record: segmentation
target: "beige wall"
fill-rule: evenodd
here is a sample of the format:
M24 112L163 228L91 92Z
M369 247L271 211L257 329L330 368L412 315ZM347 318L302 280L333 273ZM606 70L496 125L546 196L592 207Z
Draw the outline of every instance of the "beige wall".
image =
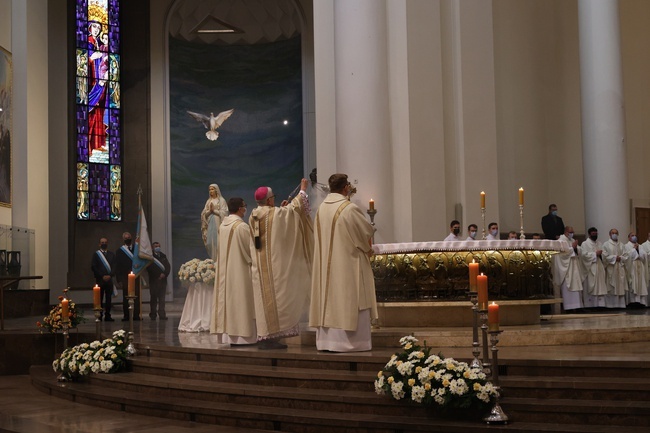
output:
M11 17L12 13L11 0L0 0L0 47L12 53L11 34L12 28ZM0 224L11 225L12 219L11 208L5 207L0 207Z

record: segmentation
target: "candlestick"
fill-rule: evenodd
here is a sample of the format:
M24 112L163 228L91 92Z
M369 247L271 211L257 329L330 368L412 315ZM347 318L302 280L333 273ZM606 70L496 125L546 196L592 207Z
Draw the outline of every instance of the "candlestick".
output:
M493 301L488 307L488 323L489 331L499 331L499 306Z
M524 207L523 204L521 204L519 205L520 215L520 239L525 239L524 226L524 218L523 211Z
M128 275L128 296L135 296L135 283L136 277L134 273L130 272Z
M477 277L479 272L479 264L475 262L474 258L471 263L469 265L469 288L470 292L475 293L478 291L477 281Z
M524 191L523 187L520 187L518 193L519 191L519 205L524 205Z
M485 240L486 240L486 229L485 208L481 208L482 230L482 239Z
M478 311L481 324L482 337L483 357L482 361L483 369L484 374L489 378L492 373L488 349L488 336L487 313L487 309L480 309L480 306Z
M369 201L369 208L370 210L374 210L375 208L375 203L373 199L371 198Z
M501 389L499 385L498 358L498 350L497 346L499 339L499 335L502 331L495 330L497 331L489 331L492 355L492 382L497 392L497 395L495 399L494 404L489 414L483 420L488 424L508 424L509 420L508 415L504 412L499 403L499 400L502 395Z
M473 339L472 344L472 349L473 359L470 365L471 368L478 368L483 369L483 365L479 359L480 351L480 345L478 337L478 319L477 292L470 292L470 300L472 304L473 328L472 326L473 331L472 335Z
M100 309L101 307L101 291L100 287L96 284L93 288L93 303L94 309Z
M371 199L370 203L372 204L371 208L366 211L368 215L369 215L371 220L371 224L373 227L373 234L371 240L373 245L374 243L374 232L376 231L375 226L374 220L376 213L377 215L377 211L378 210L374 209L374 201Z
M479 275L477 275L478 297L479 310L487 310L488 294L488 286L487 277L482 273Z
M134 331L133 333L134 326L133 322L134 310L134 301L137 296L127 295L128 302L129 320L130 330L128 333L127 338L128 344L126 350L127 356L136 356L137 352L135 346L133 342L134 340ZM129 276L133 275L135 276L132 272Z
M95 317L96 333L96 340L101 340L101 317L103 309L101 308L95 308L93 309Z
M480 204L481 202L481 209L484 209L486 207L485 204L486 195L484 191L481 191L480 195L481 199Z
M69 303L68 299L64 298L61 302L61 318L62 322L69 322Z
M68 346L69 330L69 321L62 321L63 335L63 353L67 350ZM65 382L70 380L71 379L62 372L64 371L61 371L57 377L57 381L61 382ZM64 293L66 292L65 290ZM68 299L63 299L66 300Z

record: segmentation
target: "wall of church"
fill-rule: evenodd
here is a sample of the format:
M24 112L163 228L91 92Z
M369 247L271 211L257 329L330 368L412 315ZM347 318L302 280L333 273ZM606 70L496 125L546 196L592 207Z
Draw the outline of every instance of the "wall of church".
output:
M7 51L12 52L11 34L12 30L11 15L12 17L12 0L0 0L0 47L3 47ZM0 207L0 224L8 225L12 224L12 216L11 208L5 207Z

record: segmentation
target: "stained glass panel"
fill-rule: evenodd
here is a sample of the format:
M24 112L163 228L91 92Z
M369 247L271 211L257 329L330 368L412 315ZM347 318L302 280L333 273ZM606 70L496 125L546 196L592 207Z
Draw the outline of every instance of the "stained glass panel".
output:
M77 220L89 220L121 221L122 216L121 190L122 168L120 94L120 0L77 0L75 8L76 20L75 90L76 112L77 199Z

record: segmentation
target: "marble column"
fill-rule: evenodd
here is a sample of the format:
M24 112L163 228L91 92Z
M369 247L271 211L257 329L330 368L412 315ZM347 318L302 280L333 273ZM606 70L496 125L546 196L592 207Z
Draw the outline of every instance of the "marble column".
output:
M618 7L618 0L579 0L579 26L581 82L583 160L586 228L593 226L599 228L601 241L607 240L607 232L612 228L617 228L624 238L630 228L630 218L628 194L624 110Z

